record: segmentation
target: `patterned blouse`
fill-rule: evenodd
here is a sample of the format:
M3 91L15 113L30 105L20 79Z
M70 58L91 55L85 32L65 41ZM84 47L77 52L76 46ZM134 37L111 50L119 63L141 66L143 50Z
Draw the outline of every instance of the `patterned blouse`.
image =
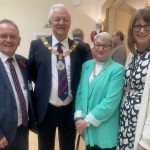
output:
M126 69L125 80L125 91L121 108L120 124L119 143L119 150L133 150L134 147L135 133L137 122L139 110L140 108L141 100L144 88L147 72L150 62L150 49L146 50L141 53L138 53L132 57L131 61Z

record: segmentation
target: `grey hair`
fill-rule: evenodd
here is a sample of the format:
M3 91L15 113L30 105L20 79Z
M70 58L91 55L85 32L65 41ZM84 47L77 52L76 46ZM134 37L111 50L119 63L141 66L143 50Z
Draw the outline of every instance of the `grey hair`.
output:
M110 45L113 46L112 37L110 33L106 32L101 32L97 34L94 38L94 43L96 39L100 39Z
M66 10L66 13L67 11L70 17L71 17L70 13L66 6L63 4L54 4L51 8L49 12L48 19L50 22L52 20L54 13L53 13L55 8L61 8L65 10Z
M1 20L0 21L0 25L3 24L9 24L15 27L19 34L19 29L17 25L11 20L7 19L3 19Z

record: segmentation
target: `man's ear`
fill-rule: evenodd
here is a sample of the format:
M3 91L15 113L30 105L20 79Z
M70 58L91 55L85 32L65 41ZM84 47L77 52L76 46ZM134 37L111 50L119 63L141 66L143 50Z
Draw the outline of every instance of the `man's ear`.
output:
M21 37L19 37L18 46L19 46L21 41Z
M50 19L49 21L49 25L51 29L52 24Z

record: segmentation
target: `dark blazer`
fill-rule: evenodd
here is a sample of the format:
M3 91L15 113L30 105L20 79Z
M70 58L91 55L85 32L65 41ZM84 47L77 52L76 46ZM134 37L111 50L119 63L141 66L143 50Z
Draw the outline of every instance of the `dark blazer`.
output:
M34 103L36 112L36 116L39 123L42 121L46 113L48 107L48 103L51 92L52 76L51 56L51 51L48 50L42 42L41 39L39 39L31 42L30 48L29 59L29 63L30 73L31 77L35 84L34 95ZM71 87L73 98L74 100L76 94L77 88L80 78L80 74L82 65L84 62L92 57L91 52L89 47L84 47L86 46L78 42L78 45L75 51L74 51L70 54L71 64ZM52 36L48 37L47 36L47 40L50 42L48 43L52 43ZM69 45L70 48L73 43L73 40L68 39Z
M4 66L0 58L0 140L4 135L7 139L10 146L11 145L15 137L17 129L17 125L18 119L16 102L13 90L9 79ZM15 56L20 69L24 80L24 84L27 91L29 103L29 114L31 114L30 112L34 112L32 110L30 92L28 85L29 78L27 68L28 64L27 59L19 55L17 55Z

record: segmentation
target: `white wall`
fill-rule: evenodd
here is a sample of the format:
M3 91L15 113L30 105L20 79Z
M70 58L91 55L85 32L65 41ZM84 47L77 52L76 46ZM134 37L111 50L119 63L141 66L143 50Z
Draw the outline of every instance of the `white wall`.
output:
M72 18L72 22L70 31L69 35L70 37L71 30L75 27L79 27L83 29L85 33L85 41L90 43L90 35L91 31L95 29L95 24L101 14L101 7L103 3L106 0L80 0L81 2L79 6L75 6L72 4L72 0L0 0L0 20L5 18L6 19L10 19L14 21L19 27L21 36L22 39L21 44L17 51L17 53L19 53L27 57L28 55L30 42L34 39L34 34L37 33L50 33L52 29L48 28L43 28L43 24L48 22L48 19L47 19L50 7L54 4L57 3L62 3L66 5L67 5L70 10Z

